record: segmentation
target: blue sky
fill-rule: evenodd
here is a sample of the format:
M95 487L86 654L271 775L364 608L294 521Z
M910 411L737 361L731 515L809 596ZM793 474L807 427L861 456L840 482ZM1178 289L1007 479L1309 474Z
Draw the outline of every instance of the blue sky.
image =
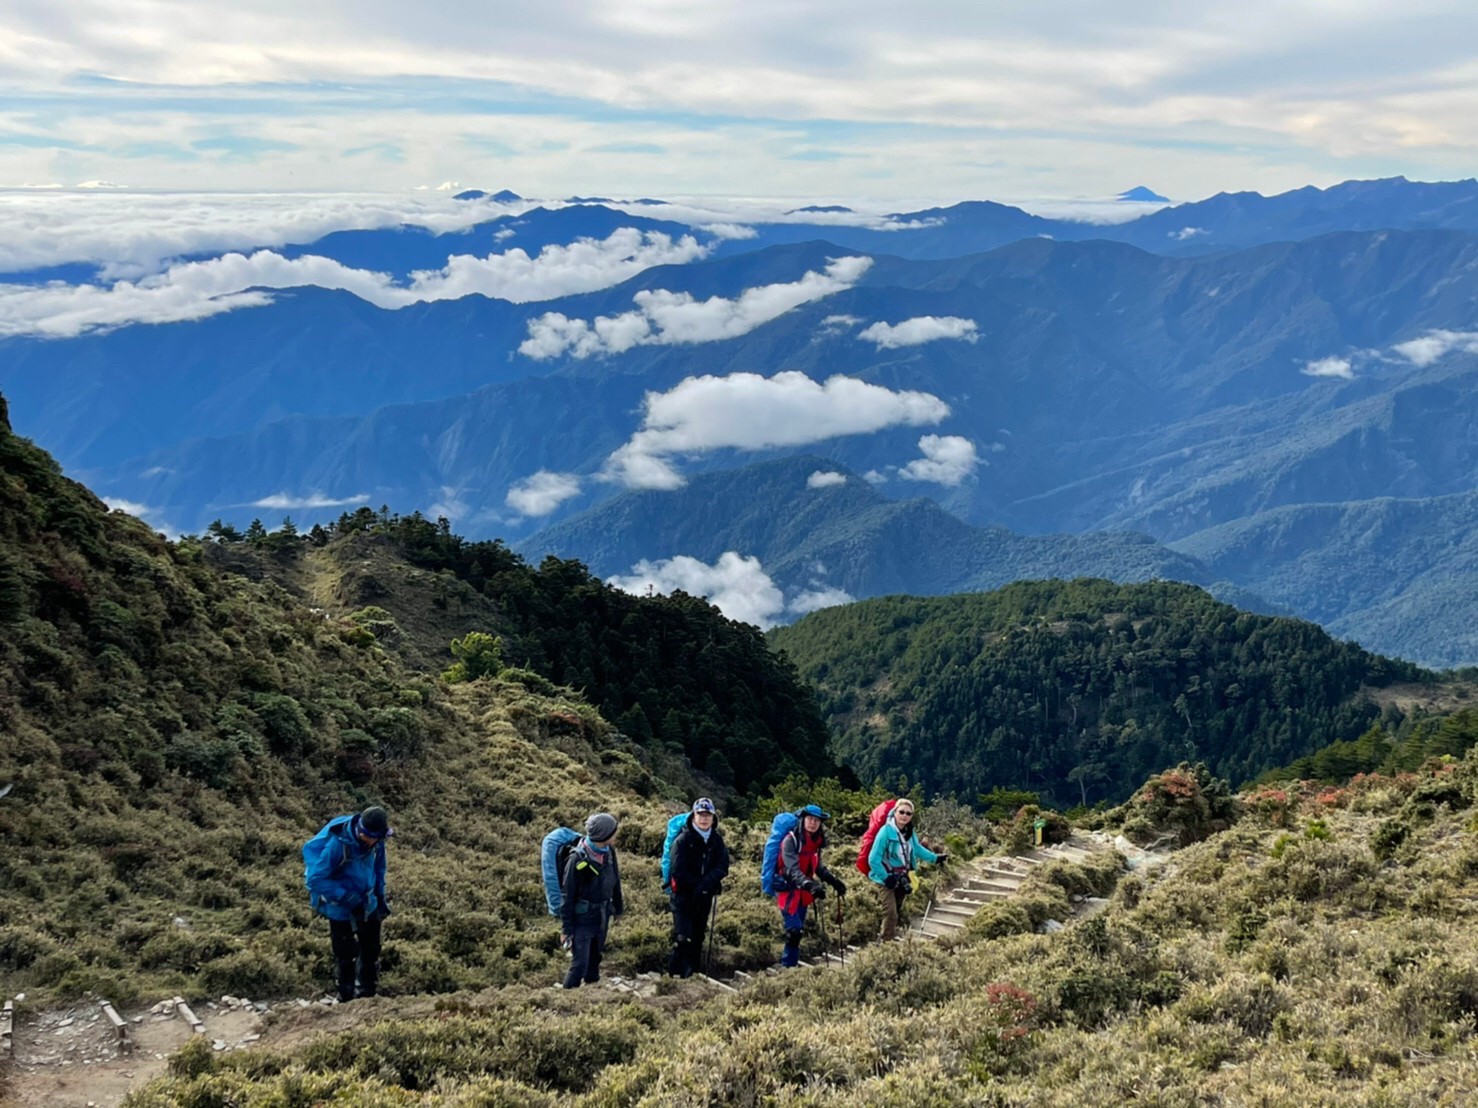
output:
M1142 182L1179 200L1239 188L1265 191L1399 173L1426 180L1469 176L1478 139L1478 4L1344 0L1220 3L915 3L681 0L549 0L536 5L445 0L431 7L375 0L228 4L207 0L10 0L0 17L0 187L107 180L135 188L401 190L448 181L531 194L705 194L925 201L968 197L1103 196Z

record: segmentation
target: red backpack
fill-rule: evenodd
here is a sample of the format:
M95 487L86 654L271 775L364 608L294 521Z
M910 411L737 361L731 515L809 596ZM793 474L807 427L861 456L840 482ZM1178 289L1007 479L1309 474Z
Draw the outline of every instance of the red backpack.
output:
M898 801L896 798L882 802L874 808L870 816L868 827L861 840L855 867L864 875L870 875L869 855L874 842L881 828L891 814Z

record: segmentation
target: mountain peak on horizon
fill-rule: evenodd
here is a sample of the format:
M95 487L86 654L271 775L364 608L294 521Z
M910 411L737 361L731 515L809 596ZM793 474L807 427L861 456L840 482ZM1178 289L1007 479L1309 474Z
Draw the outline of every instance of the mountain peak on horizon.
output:
M1170 203L1169 198L1159 194L1145 186L1140 185L1132 188L1118 194L1115 199L1120 201L1133 202L1149 202Z
M525 198L507 188L492 194L480 189L469 189L456 193L451 199L464 201L480 199L488 199L503 203L520 201Z

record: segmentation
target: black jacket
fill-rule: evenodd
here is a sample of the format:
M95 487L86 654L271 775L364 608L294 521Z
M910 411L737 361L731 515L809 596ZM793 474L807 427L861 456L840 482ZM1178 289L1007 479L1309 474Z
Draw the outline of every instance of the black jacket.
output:
M577 923L590 920L595 912L603 919L611 914L620 915L624 910L624 901L615 847L609 848L604 863L596 862L588 850L584 839L569 853L562 881L563 903L561 913L563 933L572 934Z
M674 841L670 869L672 891L681 896L694 894L713 895L729 872L729 854L715 816L714 826L706 842L694 826L690 814L687 824Z

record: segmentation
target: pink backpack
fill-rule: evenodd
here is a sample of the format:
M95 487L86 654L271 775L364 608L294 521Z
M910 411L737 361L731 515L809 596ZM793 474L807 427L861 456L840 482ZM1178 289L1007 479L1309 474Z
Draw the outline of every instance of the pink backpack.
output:
M870 816L868 827L861 840L855 867L864 875L870 874L869 855L874 842L883 825L891 814L898 801L896 798L882 802L874 808Z

